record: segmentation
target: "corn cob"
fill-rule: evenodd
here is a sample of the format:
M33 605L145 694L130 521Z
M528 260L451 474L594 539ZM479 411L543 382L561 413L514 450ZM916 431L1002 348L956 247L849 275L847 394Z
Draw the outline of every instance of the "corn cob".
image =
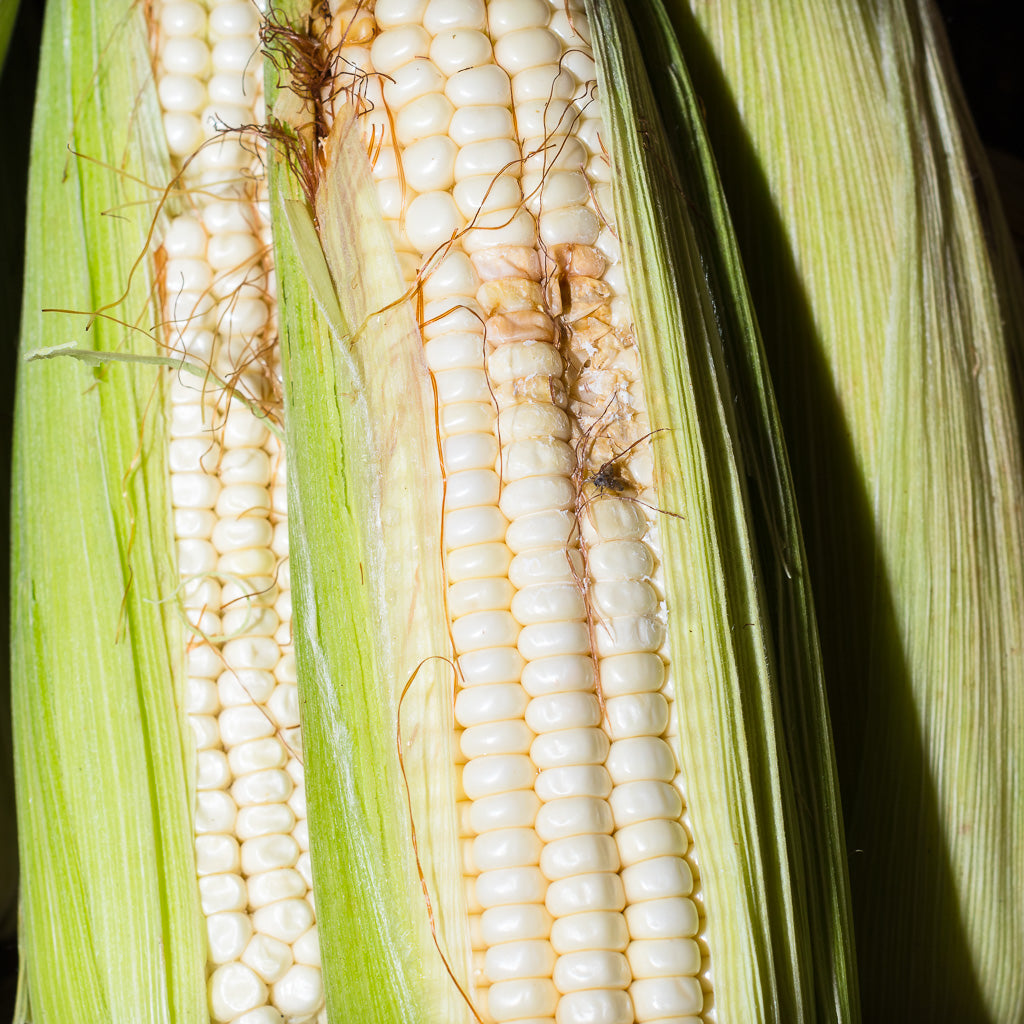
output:
M586 11L546 3L423 4L423 26L406 23L406 4L318 12L331 35L323 46L348 89L302 96L340 118L326 127L324 188L311 197L321 238L291 250L306 229L302 205L279 195L287 297L282 355L290 468L300 503L288 511L295 568L280 567L284 504L266 490L280 451L252 412L227 397L220 380L259 402L276 370L264 235L245 236L262 201L238 172L253 173L252 156L230 139L207 146L181 173L196 173L197 214L184 213L162 231L164 315L170 349L217 378L197 384L179 372L170 383L169 491L175 506L177 569L189 629L183 688L198 753L195 865L207 920L206 953L194 934L188 976L207 975L213 1021L307 1021L320 1006L311 880L292 788L299 752L285 612L289 577L296 592L298 669L308 710L300 751L309 765L312 850L329 1010L377 1019L470 1019L502 1021L716 1020L716 1001L738 1019L760 1005L767 1018L805 1013L812 1000L800 956L761 970L768 916L780 915L770 942L801 953L799 914L793 914L789 855L762 822L748 832L736 821L785 814L785 769L770 738L743 755L735 819L721 853L744 835L739 875L756 891L722 878L712 890L734 902L705 919L693 836L700 829L684 812L685 768L694 751L680 744L679 675L741 677L737 662L759 682L727 696L770 736L769 653L717 637L693 595L661 574L662 547L677 555L694 541L679 538L677 521L708 524L702 502L717 503L735 480L730 462L687 479L695 493L686 496L663 469L655 488L666 400L656 392L648 411L633 321L671 325L673 313L630 310ZM233 110L240 90L202 80L202 55L159 58L157 86L172 154L181 159L201 139L211 112L241 124L249 114ZM692 671L700 655L666 634L664 603L686 611L725 667ZM250 864L227 835L233 823L277 819L274 857ZM423 661L452 651L459 758L453 744L442 672L424 682ZM198 18L195 4L168 2L157 11L164 33ZM758 618L756 587L745 580L723 603L735 602L741 622ZM244 4L221 4L211 10L210 30L245 21ZM722 562L738 564L750 555L742 516ZM716 933L722 949L736 954L719 998ZM335 288L317 260L322 243L335 282L354 274L353 289ZM709 331L706 299L692 300L695 332ZM745 729L719 721L721 743L734 749ZM325 318L338 336L338 348L316 349ZM461 762L461 802L442 759ZM213 273L193 266L203 250L219 252ZM177 786L175 807L192 806L187 786ZM758 760L764 775L752 783L746 757Z

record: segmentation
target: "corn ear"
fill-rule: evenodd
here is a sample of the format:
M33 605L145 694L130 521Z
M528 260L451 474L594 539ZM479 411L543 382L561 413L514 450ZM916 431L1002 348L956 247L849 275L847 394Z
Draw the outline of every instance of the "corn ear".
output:
M125 307L147 327L157 316L148 299L152 276L143 266L129 279L130 266L146 244L150 197L139 181L167 181L168 169L149 72L144 23L132 4L49 5L34 128L12 495L13 693L22 885L21 948L33 1021L205 1021L204 955L191 844L190 746L180 702L182 631L174 604L165 600L176 587L166 488L160 387L151 368L119 364L92 371L73 359L32 360L55 345L151 354L154 345L142 332L103 316L93 320L47 309L91 311L131 285ZM122 61L103 59L114 39Z
M676 27L708 109L708 122L736 220L780 399L809 546L825 653L848 832L858 946L867 1016L1013 1021L1024 1013L1024 933L1019 912L1024 826L1018 772L1024 726L1024 546L1021 393L1022 288L987 166L968 120L932 6L903 1L888 5L795 3L752 13L729 5L675 4Z
M746 294L689 86L681 80L680 100L692 145L686 177L659 184L669 160L660 117L639 67L638 46L617 4L590 9L602 96L610 116L617 212L630 259L630 282L652 409L659 486L668 515L662 517L670 606L680 618L672 657L680 672L681 759L696 798L694 820L702 855L720 1020L855 1019L856 1003L840 829L817 649L785 467ZM343 1017L369 1011L374 1021L437 1019L444 990L457 1020L466 1015L435 953L403 808L407 785L418 830L429 805L440 832L451 819L455 774L436 762L403 778L391 754L400 716L432 699L435 726L452 684L416 674L420 660L450 655L442 623L417 636L395 622L377 632L378 653L352 649L352 638L326 636L326 607L357 607L373 623L388 622L386 586L417 547L427 560L418 572L416 595L434 593L434 575L422 576L440 545L439 524L389 503L388 492L433 493L437 482L409 471L429 454L435 425L423 382L397 347L409 330L393 256L380 250L384 234L366 160L344 128L335 126L316 203L319 247L296 184L279 183L276 202L290 229L277 237L281 293L293 304L284 315L287 422L294 442L289 464L292 509L305 525L296 534L297 647L304 678L309 784L318 879L338 879L318 889L329 1010ZM443 848L424 855L432 908L446 955L458 966L461 904L457 882L433 865ZM756 395L755 424L738 424L727 363L742 362L742 387ZM344 557L327 543L324 525L342 508ZM408 408L375 381L382 368L399 375ZM770 477L751 508L746 458ZM713 253L699 249L713 234L693 227L704 215L725 235ZM359 736L372 737L378 762L368 765L352 748ZM725 338L715 311L725 299L738 304ZM783 597L775 619L760 579L769 578ZM387 822L370 845L365 822L379 812ZM353 918L374 923L374 935L346 926ZM813 808L811 828L803 826L797 800ZM382 783L390 794L381 805L368 788ZM287 119L292 100L283 92L276 113ZM390 908L379 896L385 886L399 896ZM291 110L297 133L309 117ZM706 261L714 263L714 290L707 284ZM366 670L394 665L382 679ZM334 598L339 579L349 598ZM411 745L403 757L426 756ZM792 720L779 718L780 698Z

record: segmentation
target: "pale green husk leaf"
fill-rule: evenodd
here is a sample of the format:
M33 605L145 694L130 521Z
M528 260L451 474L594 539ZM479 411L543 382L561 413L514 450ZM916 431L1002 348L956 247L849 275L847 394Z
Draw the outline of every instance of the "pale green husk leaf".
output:
M677 50L667 41L657 5L636 3L628 9L653 66L670 70L654 94L643 76L641 52L625 18L612 5L595 5L592 22L616 179L616 210L643 362L652 429L670 428L656 443L659 503L684 517L661 519L670 615L676 616L670 636L679 719L681 765L701 869L718 1020L853 1020L858 1012L843 840L817 638L781 433L736 248L693 90Z
M805 525L822 630L847 826L865 1016L869 1019L1019 1020L1024 1014L1024 799L1020 768L1024 746L1024 478L1020 363L1024 339L1020 282L984 159L969 128L930 5L921 2L824 4L802 1L770 5L678 4L677 25L707 109L776 381Z
M193 858L190 738L180 699L185 635L174 598L177 583L169 521L160 379L153 369L121 363L91 370L75 359L28 360L32 353L64 344L152 356L157 346L145 332L89 313L124 293L133 261L145 249L158 190L171 177L151 77L143 11L137 3L50 3L48 8L34 127L13 478L12 671L22 892L21 950L25 974L18 1014L30 1012L33 1024L114 1021L192 1024L206 1020L205 955ZM159 319L146 272L140 269L114 315L148 329Z

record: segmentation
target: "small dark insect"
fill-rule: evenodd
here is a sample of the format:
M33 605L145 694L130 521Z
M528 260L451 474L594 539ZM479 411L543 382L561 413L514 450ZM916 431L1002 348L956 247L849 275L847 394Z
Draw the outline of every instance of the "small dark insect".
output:
M593 476L589 477L586 481L601 490L611 490L620 493L630 488L630 484L623 478L621 469L615 464L621 455L604 463Z

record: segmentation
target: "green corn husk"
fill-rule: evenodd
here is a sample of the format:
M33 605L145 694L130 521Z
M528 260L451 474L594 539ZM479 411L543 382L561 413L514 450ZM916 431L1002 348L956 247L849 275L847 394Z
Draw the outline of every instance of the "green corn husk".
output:
M23 979L18 1018L35 1023L206 1021L205 954L192 849L191 744L181 700L184 630L172 597L177 586L167 490L161 384L152 368L119 363L91 369L74 359L27 360L55 344L151 355L156 347L142 332L100 316L95 321L46 309L91 311L125 291L133 261L145 249L153 196L139 182L167 182L170 170L151 78L144 21L134 4L51 2L46 21L32 149L24 304L18 377L12 498L12 675L21 872L21 946ZM151 274L141 266L118 313L148 327L159 319L150 294Z
M968 119L932 7L922 1L887 4L799 2L758 6L676 3L679 39L692 65L737 226L779 396L807 536L825 657L848 834L858 951L867 1019L1010 1021L1024 1017L1024 892L1024 805L1019 768L1024 750L1024 481L1021 353L1024 334L1021 280L986 163Z

